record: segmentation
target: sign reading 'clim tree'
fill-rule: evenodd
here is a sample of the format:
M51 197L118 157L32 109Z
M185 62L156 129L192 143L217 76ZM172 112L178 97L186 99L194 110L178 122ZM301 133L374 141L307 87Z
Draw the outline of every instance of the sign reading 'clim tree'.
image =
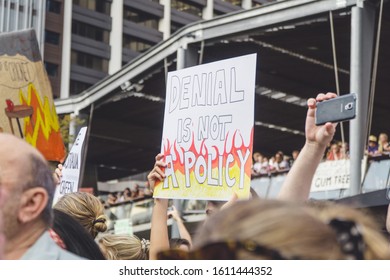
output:
M249 196L252 156L254 113L254 97L256 62L256 54L252 54L188 68L168 73L164 122L163 135L161 151L164 155L167 166L165 170L166 178L156 186L153 196L163 198L175 198L198 199L228 200L234 192L241 198L245 198Z

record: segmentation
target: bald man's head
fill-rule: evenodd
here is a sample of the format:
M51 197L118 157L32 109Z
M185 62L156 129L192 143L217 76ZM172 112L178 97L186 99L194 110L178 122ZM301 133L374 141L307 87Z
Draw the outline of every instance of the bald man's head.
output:
M23 206L21 200L23 194L27 193L27 190L32 190L31 195L40 194L43 196L39 203L44 204L39 210L38 218L43 220L46 225L50 225L52 220L52 211L51 206L55 188L52 171L50 169L46 161L39 151L23 140L10 134L0 133L0 184L6 192L6 198L4 210L4 217L6 229L9 225L9 233L16 229L18 224L24 221L18 221L17 215L20 215L20 210ZM39 192L32 192L36 189Z

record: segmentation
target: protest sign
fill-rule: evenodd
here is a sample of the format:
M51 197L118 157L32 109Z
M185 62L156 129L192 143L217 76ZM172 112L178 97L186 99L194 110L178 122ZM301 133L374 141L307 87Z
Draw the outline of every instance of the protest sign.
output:
M80 172L82 163L82 150L84 141L86 135L87 127L80 128L80 130L72 147L70 152L67 157L65 163L63 164L62 175L59 185L57 185L53 201L53 206L58 200L58 199L67 193L76 192L78 191L79 187Z
M30 144L35 147L44 155L47 160L56 161L62 161L65 156L65 150L60 131L60 127L53 100L51 86L40 55L38 44L35 34L35 30L29 30L0 34L0 103L5 109L0 110L0 132L4 132L11 133L26 140Z
M349 188L350 180L350 160L334 160L332 161L327 161L320 163L317 169L313 178L311 188L311 192L328 191L332 190L345 189Z
M114 234L122 234L133 235L132 220L127 218L125 219L119 219L115 221L114 228Z
M350 185L350 159L344 159L342 160L337 160L327 161L321 162L317 168L313 178L310 191L313 192L328 191L335 190L348 189ZM361 164L362 171L361 178L361 182L363 182L367 165L367 158L366 156L362 159Z
M165 155L165 161L168 165L165 169L166 179L155 186L154 196L162 198L173 198L227 200L235 193L241 198L249 196L251 173L254 115L254 98L256 63L256 54L252 54L188 68L168 73L163 131L161 152Z

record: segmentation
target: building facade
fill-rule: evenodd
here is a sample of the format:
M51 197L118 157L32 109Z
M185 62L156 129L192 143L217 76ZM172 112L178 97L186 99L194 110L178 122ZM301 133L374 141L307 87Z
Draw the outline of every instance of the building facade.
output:
M33 28L35 29L38 42L41 50L41 54L43 54L44 48L44 41L45 19L45 4L46 4L44 0L0 0L0 33L5 32L9 32Z
M66 98L81 92L108 75L116 72L124 65L143 52L163 40L182 27L190 23L203 19L210 19L216 16L261 5L273 0L128 0L75 0L71 1L59 0L30 0L11 1L1 0L1 7L7 7L11 12L17 9L18 2L21 7L27 2L32 12L31 20L33 24L27 26L41 29L42 45L46 69L52 85L53 93L55 98ZM1 13L2 22L1 31L12 31L10 24L6 24L6 18ZM40 26L36 21L39 17L43 19ZM24 7L19 9L25 11Z

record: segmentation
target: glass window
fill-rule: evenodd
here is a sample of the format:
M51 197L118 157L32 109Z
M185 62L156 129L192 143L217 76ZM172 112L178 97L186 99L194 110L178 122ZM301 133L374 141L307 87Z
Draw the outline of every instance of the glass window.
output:
M80 93L85 90L92 86L91 84L71 80L70 83L70 95L74 95Z
M53 63L47 62L44 63L44 64L46 71L48 75L48 76L53 77L57 77L58 75L58 65Z
M45 30L45 42L48 43L55 45L59 45L60 43L60 35L59 33L47 30Z
M195 15L201 17L202 15L202 8L199 6L194 6L179 0L171 0L171 7L176 9L180 11Z
M171 32L172 34L178 30L179 29L183 27L184 25L172 22L171 23Z
M46 11L58 14L62 13L61 12L61 5L63 5L59 2L54 0L47 0L46 3Z
M139 38L132 37L128 35L124 35L123 38L123 48L127 48L138 52L143 52L150 48L152 45L152 43L138 39Z
M100 71L107 73L108 71L108 60L103 58L99 57L89 54L72 50L71 55L71 64L81 66L95 70Z
M95 11L101 13L108 15L110 15L110 7L111 9L110 2L109 2L105 0L73 0L73 4L77 5L81 7Z
M240 0L222 0L222 1L230 3L233 5L240 6L242 5L242 1Z
M131 21L144 26L155 29L158 29L158 26L159 18L150 14L125 6L124 11L124 15L123 16L125 20Z
M72 22L72 34L74 34L89 38L98 41L103 42L108 44L109 42L109 31L107 30L102 29L98 27L74 20Z

